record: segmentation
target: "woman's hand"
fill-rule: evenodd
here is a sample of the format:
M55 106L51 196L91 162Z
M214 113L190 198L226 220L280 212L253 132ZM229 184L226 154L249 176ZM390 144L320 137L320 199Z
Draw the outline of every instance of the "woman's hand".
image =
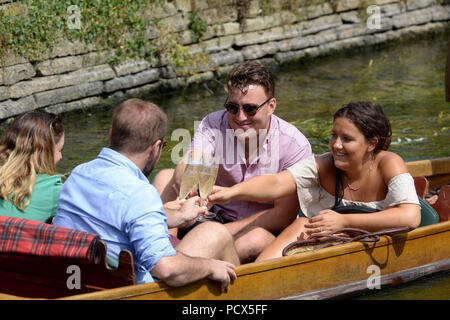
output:
M345 215L340 214L330 209L326 209L321 211L314 217L310 219L304 226L306 229L306 233L309 235L316 233L329 232L345 227Z
M219 203L224 204L229 202L232 198L233 194L230 187L214 186L212 190L207 199L209 204L214 204Z

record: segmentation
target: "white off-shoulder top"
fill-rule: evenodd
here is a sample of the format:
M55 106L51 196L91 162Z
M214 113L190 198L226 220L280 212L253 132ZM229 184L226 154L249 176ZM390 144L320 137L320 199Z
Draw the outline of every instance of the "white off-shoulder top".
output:
M331 208L335 202L335 196L331 194L321 186L314 155L310 157L303 159L287 169L292 176L297 186L297 192L301 211L310 218L316 215L322 210ZM404 173L396 176L391 179L388 184L388 192L384 200L369 202L359 202L342 199L341 206L352 205L361 205L380 210L384 210L399 204L408 203L416 204L420 205L416 192L412 176L408 173Z

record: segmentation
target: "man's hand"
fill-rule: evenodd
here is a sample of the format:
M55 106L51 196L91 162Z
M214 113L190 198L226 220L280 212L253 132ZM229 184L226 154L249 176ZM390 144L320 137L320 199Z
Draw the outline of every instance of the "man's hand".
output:
M211 267L211 273L208 277L209 279L220 282L221 292L228 292L229 290L230 283L236 279L237 277L234 271L235 266L229 262L211 259L210 261Z
M164 208L168 218L167 223L168 227L171 228L177 227L181 228L185 228L195 223L197 217L201 214L205 214L208 210L207 207L200 205L200 199L197 195L186 200L176 200L168 202L164 204Z

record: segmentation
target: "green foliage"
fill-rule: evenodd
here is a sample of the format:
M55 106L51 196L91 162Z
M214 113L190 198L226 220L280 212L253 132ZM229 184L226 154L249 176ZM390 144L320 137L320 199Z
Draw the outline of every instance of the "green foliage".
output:
M203 20L198 12L199 11L194 11L189 14L189 23L188 27L191 31L192 36L192 40L194 43L199 41L202 37L206 30L206 24L205 20Z
M164 35L158 35L155 40L150 39L151 31L158 30L167 30L167 26L161 27L159 19L146 16L145 12L150 13L157 7L162 7L166 1L161 0L26 0L19 0L8 5L7 10L0 10L0 56L3 62L6 54L14 53L32 61L44 60L52 50L64 40L95 47L97 51L107 51L109 55L108 62L114 64L124 60L139 58L147 59L165 57L176 67L184 67L190 63L192 59L188 50L179 43L176 31L168 38L160 40ZM191 28L199 40L206 29L204 22L200 21L198 15L192 15ZM79 9L78 20L80 28L71 28L69 22L78 18L68 8L75 4Z

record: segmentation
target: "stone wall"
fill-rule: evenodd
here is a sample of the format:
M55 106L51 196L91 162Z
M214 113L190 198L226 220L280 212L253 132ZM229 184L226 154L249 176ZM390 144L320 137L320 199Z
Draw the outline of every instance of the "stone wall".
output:
M93 107L119 101L131 96L137 96L154 91L163 91L181 88L194 82L206 81L227 73L236 64L246 60L260 59L266 63L282 64L299 60L306 57L314 57L353 47L369 46L397 39L406 35L427 33L447 28L450 17L450 6L438 0L373 0L381 12L380 26L374 29L368 26L360 7L360 0L339 0L334 8L326 1L319 5L300 7L295 10L276 10L271 14L263 14L258 0L251 0L244 24L238 22L238 10L235 1L193 0L168 1L165 7L149 14L160 17L163 22L180 34L180 42L188 48L192 54L204 52L209 55L210 61L197 69L194 76L183 76L164 61L130 61L114 66L106 63L108 54L104 52L96 52L95 48L78 43L61 42L44 61L26 61L23 57L7 56L0 69L0 119L8 118L25 111L41 108L57 113ZM207 29L199 43L193 43L189 24L188 13L196 9L207 24ZM0 6L6 7L13 0L0 0ZM149 38L158 37L156 30L149 30Z

